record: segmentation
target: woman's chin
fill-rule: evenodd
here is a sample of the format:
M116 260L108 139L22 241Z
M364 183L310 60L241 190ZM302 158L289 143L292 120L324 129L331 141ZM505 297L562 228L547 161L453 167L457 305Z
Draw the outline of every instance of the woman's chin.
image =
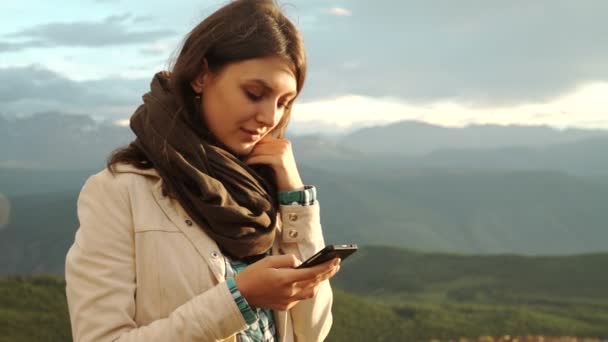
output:
M248 143L244 144L240 144L237 146L231 145L233 146L228 146L228 147L233 154L240 158L243 158L248 156L252 151L255 146L255 143Z

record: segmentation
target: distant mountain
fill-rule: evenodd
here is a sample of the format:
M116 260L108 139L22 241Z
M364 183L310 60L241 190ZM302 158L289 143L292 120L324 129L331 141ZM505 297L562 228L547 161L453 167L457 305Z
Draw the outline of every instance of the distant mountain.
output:
M87 177L99 171L104 165L100 165L97 169L53 169L49 170L36 168L0 168L0 193L10 197L17 196L64 192L77 193L84 184Z
M459 172L433 171L362 177L338 174L302 167L301 172L304 179L317 186L321 206L324 234L328 243L357 243L362 245L379 244L433 251L447 251L467 253L567 254L606 251L608 212L608 184L597 183L558 173L542 172ZM76 219L76 200L79 190L88 174L83 171L80 175L74 172L65 179L60 178L61 172L52 175L70 191L7 196L11 205L10 222L0 233L0 273L63 272L63 257L73 240L78 223ZM20 181L16 172L11 179L21 185L29 179L44 179L45 171L36 172L29 170ZM59 191L52 183L38 185L39 190Z
M8 223L10 218L9 217L11 210L10 202L6 196L0 193L0 230L2 230Z
M608 181L608 136L599 136L569 143L558 144L539 147L507 147L483 150L475 149L464 150L452 149L445 149L432 152L424 156L409 160L410 165L417 165L418 167L437 168L502 170L558 170L581 176L594 177L604 176Z
M361 152L339 142L317 138L293 138L294 150L301 164L339 174L355 174L367 176L373 175L380 176L406 172L415 173L424 170L467 171L475 172L480 171L558 171L602 182L608 182L608 136L598 136L568 143L539 146L509 146L483 149L479 148L459 149L454 147L439 149L420 156L390 155L383 153Z
M290 135L298 161L302 164L335 172L351 171L374 172L382 170L424 168L515 170L554 170L595 177L608 175L608 155L605 151L608 144L608 131L571 129L562 131L543 126L471 126L463 128L449 128L409 121L382 126L361 129L342 137L318 135ZM0 117L0 168L79 169L96 169L102 167L110 152L129 143L134 137L129 128L105 122L97 122L87 116L56 113L41 113L30 117L20 118Z
M81 115L70 115L53 112L48 112L22 118L0 118L0 167L24 168L59 169L88 169L101 167L112 150L131 141L132 135L128 128L105 122L100 123L87 116Z
M323 136L315 135L297 136L290 138L293 146L294 153L297 157L298 162L305 165L318 166L326 169L339 170L346 165L355 164L361 164L368 156L360 151L349 148L338 143L334 139L329 139Z
M479 253L570 254L606 250L608 213L608 140L600 135L594 138L588 136L599 132L575 131L568 133L534 127L546 135L545 145L494 148L490 149L459 149L457 144L449 149L437 150L422 156L393 157L382 154L368 154L323 136L296 136L291 138L304 181L317 186L322 206L323 224L327 242L389 245L436 251ZM0 151L0 193L9 200L0 209L0 214L10 207L8 224L0 227L0 273L44 271L62 272L62 255L70 244L77 226L75 211L76 197L86 178L102 168L108 155L113 149L131 141L127 128L97 122L87 118L49 113L34 117L0 121ZM582 139L566 143L554 143L562 133L568 139ZM41 249L54 255L24 251ZM439 128L422 124L422 130L434 130ZM520 127L498 129L528 130ZM484 130L479 126L471 131Z
M470 253L567 254L606 250L608 213L608 186L555 172L487 172L424 170L386 173L379 176L351 176L301 169L305 179L317 185L321 206L326 241L336 243L354 242L364 244L381 244L435 251L454 251Z
M11 118L0 116L0 173L4 169L45 169L49 170L90 169L101 168L109 155L114 149L126 145L135 137L128 127L118 126L112 123L100 123L87 116L81 115L71 115L53 112L48 112L22 118ZM312 163L321 162L329 162L344 159L360 160L364 154L340 145L325 136L320 135L294 136L289 135L294 144L301 159Z
M591 138L601 137L608 138L608 131L602 130L590 130L570 129L561 131L545 126L523 126L473 125L462 128L448 128L415 121L404 121L381 126L364 128L351 133L339 139L340 144L370 155L411 156L421 156L438 150L451 149L470 149L485 150L509 147L531 147L535 148L558 144L565 144Z

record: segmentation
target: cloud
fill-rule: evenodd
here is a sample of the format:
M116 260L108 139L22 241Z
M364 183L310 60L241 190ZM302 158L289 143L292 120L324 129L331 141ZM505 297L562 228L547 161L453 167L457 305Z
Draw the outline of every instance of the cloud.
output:
M409 103L400 99L387 97L382 98L354 95L344 95L333 98L297 103L293 110L293 123L320 123L345 129L355 125L372 125L407 120L413 120L446 126L460 127L471 124L496 124L547 125L559 128L567 127L596 128L608 129L608 100L605 95L608 91L608 82L595 82L579 87L572 92L545 102L531 102L514 105L495 106L482 108L451 101L439 101L425 104Z
M105 22L110 24L113 23L122 23L132 17L132 14L130 13L123 13L125 14L117 15L113 15L108 17L104 20Z
M351 16L352 14L353 13L349 10L344 8L339 7L336 7L329 9L328 13L334 16Z
M140 53L144 55L155 56L164 56L173 51L177 46L177 42L161 41L157 41L147 45L139 50Z
M0 53L7 52L16 52L24 50L31 47L37 47L44 46L45 42L44 41L36 40L30 40L32 41L20 42L16 43L6 42L0 42Z
M81 98L84 92L72 82L49 70L35 66L30 67L14 68L4 68L0 69L0 102L4 103L15 102L23 100L32 99L42 100L55 99L62 101L70 99Z
M133 23L143 23L152 21L156 18L152 16L137 16L133 18Z
M331 4L357 15L345 21L328 14L327 0L300 0L297 6L285 6L303 32L309 63L309 72L300 101L304 103L317 103L342 99L339 105L366 116L356 120L370 120L370 114L348 104L348 100L359 104L357 98L407 105L411 117L425 113L424 108L433 108L433 114L426 119L451 124L475 120L489 120L496 109L503 108L503 117L493 117L498 121L508 121L508 110L515 109L512 120L534 121L605 125L602 117L587 114L590 110L584 101L577 102L579 107L540 107L532 112L530 105L551 103L570 95L591 84L608 82L608 25L603 17L608 10L608 1L596 0L574 3L567 0L549 0L497 3L480 0L468 0L464 2L426 1L353 0L336 2ZM115 115L137 104L142 91L146 89L156 63L149 70L141 66L169 51L171 42L179 38L164 31L144 30L146 24L130 28L139 18L131 14L120 12L105 19L75 23L38 25L12 34L0 43L0 53L23 50L35 46L78 46L83 43L78 38L96 46L124 44L136 40L138 45L131 52L111 59L125 61L116 71L105 65L88 65L86 74L74 67L75 62L54 63L45 56L44 62L72 77L86 78L102 72L138 77L137 84L115 78L106 79L96 90L92 83L68 81L67 85L76 87L84 97L96 95L74 106L78 99L68 100L69 94L60 93L44 98L30 98L0 103L2 110L28 111L32 108L60 105L60 99L74 108L83 108L85 102L98 103L98 107ZM171 17L169 13L145 12L158 20L169 19L174 22L186 22L191 16ZM391 111L405 113L400 106L373 110L381 120L392 117ZM605 103L589 102L603 110L603 116L608 116ZM60 85L39 89L53 94ZM10 78L3 84L14 84ZM22 87L22 93L29 91L28 87ZM55 75L65 82L66 77ZM114 88L123 89L112 94ZM582 119L571 119L580 114Z
M308 100L351 94L372 97L394 97L412 103L431 103L439 100L459 102L481 107L506 106L529 102L545 102L570 92L580 85L588 82L608 80L608 24L603 16L608 10L608 2L599 0L574 3L562 0L548 1L496 3L480 0L468 0L464 2L420 1L349 0L348 10L358 14L356 20L336 20L329 16L318 16L312 28L305 27L303 32L310 64L309 73L302 97ZM357 60L357 68L345 68L345 61Z
M110 16L101 21L96 22L86 21L67 23L51 23L38 25L16 32L4 35L4 37L14 39L25 39L25 42L0 42L0 51L16 51L34 47L59 47L63 46L76 47L97 47L144 43L175 35L173 30L143 30L135 31L127 26L127 22L133 15L129 13Z
M81 81L74 81L41 66L32 65L24 67L18 67L0 68L0 107L4 113L15 115L28 115L43 111L60 111L68 113L85 114L109 118L122 118L130 116L132 112L141 101L141 97L148 89L150 79L137 79L133 80L118 78L109 78L97 80Z

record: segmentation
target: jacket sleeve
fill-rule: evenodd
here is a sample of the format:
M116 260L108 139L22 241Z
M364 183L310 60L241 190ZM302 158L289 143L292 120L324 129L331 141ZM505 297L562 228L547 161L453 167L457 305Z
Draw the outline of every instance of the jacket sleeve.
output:
M136 307L135 302L136 290L134 236L132 225L131 205L126 174L115 177L105 171L88 179L80 193L77 207L80 226L76 234L75 240L66 257L66 292L73 336L73 340L78 342L105 341L217 341L228 337L248 327L245 322L225 283L221 283L199 294L173 311L168 317L159 319L144 326L138 326L134 320Z
M281 239L280 245L283 252L287 254L294 254L302 261L306 260L325 246L321 227L319 202L315 201L314 205L280 205L280 212L282 224ZM329 333L332 323L332 315L331 311L333 296L329 281L325 281L314 298L302 301L290 310L295 341L323 341Z

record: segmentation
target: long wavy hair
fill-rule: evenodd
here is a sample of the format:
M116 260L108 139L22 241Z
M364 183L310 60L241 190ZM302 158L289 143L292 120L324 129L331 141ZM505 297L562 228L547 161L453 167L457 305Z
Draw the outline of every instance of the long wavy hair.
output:
M251 59L269 57L280 57L288 61L296 80L298 95L302 89L306 75L306 58L302 37L292 22L287 18L274 0L237 0L229 3L213 13L193 28L185 38L180 51L171 68L171 85L178 102L185 110L181 111L184 115L201 116L200 110L191 83L204 72L218 73L229 64ZM116 163L129 163L140 169L148 169L154 167L143 152L132 143L126 146L116 149L108 158L106 166L112 172ZM269 133L279 138L284 137L286 128L291 116L291 103L289 103L279 124ZM201 120L187 120L195 123Z

